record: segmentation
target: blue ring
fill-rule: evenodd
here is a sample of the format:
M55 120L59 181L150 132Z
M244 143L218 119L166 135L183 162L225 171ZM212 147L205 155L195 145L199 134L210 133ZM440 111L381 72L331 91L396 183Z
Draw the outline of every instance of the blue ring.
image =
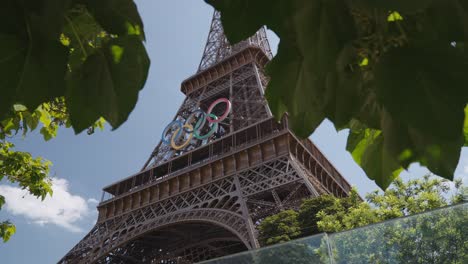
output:
M178 120L174 120L166 126L166 127L163 131L161 136L161 140L164 144L169 145L172 143L170 141L165 139L165 137L169 129L175 124L180 128L182 128L182 122ZM176 138L178 138L180 136L182 129L178 129L178 134L177 132Z

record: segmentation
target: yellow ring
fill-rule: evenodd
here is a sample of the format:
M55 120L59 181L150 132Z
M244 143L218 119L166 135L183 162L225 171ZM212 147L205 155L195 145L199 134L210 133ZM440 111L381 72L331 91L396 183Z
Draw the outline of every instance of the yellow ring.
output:
M179 134L178 133L181 128L179 126L174 132L173 136L171 138L171 145L173 149L178 150L179 150L187 146L190 142L193 136L193 133L190 133L188 138L182 145L178 146L175 145L175 136ZM184 128L186 128L193 131L193 126L190 124L185 124L181 127Z

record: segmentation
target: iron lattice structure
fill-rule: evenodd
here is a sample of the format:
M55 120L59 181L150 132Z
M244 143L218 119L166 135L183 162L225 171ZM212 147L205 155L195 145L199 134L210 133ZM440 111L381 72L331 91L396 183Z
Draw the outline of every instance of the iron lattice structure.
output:
M263 71L265 65L272 57L265 29L260 29L254 36L233 46L228 43L222 29L219 14L215 11L205 50L197 73L183 82L180 89L187 95L173 120L185 121L195 109L207 110L208 106L218 98L228 98L232 103L232 110L228 117L219 125L226 133L214 135L206 140L191 141L184 149L176 150L162 143L158 144L140 172L104 188L103 199L98 206L99 216L95 227L58 263L192 263L259 247L256 226L266 217L285 209L298 207L303 198L330 193L340 197L348 195L351 186L347 182L310 140L299 140L289 129L286 115L279 123L273 118L264 97L264 90L268 81ZM212 111L217 115L224 110L218 107Z

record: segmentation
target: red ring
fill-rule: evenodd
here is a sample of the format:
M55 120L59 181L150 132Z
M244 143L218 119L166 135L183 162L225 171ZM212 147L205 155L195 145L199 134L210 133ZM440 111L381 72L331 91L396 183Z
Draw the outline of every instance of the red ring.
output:
M212 103L208 109L206 119L209 123L218 123L224 120L229 114L231 110L232 106L231 102L226 98L220 98L218 99ZM222 116L217 119L212 119L210 115L215 106L223 102L227 104L227 105L226 109Z

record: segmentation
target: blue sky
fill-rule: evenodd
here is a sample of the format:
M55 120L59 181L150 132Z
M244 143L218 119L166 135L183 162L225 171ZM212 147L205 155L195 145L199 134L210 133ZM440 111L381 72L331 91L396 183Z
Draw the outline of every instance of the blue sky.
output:
M97 215L95 207L102 194L102 187L137 172L141 168L159 139L162 130L173 117L184 97L180 90L180 83L196 72L206 40L213 10L201 0L136 0L144 22L147 39L147 49L152 62L149 77L144 89L139 95L139 100L136 107L125 124L115 131L106 130L89 136L84 133L76 136L71 129L61 129L57 138L45 143L37 131L24 139L19 138L14 140L19 150L29 151L35 156L41 156L53 161L52 175L56 178L54 182L55 195L42 203L29 197L23 192L10 186L0 185L0 191L8 199L4 210L0 211L0 220L11 219L17 226L17 232L7 244L0 244L0 258L2 264L37 263L55 263L85 235L95 223ZM344 176L364 194L377 188L375 184L368 179L345 150L347 131L337 133L329 122L324 122L316 132L312 135L312 139ZM466 178L468 174L468 150L464 149L456 176ZM411 167L409 173L404 173L405 178L423 175L427 171L415 165ZM275 51L279 41L273 34L269 40Z

